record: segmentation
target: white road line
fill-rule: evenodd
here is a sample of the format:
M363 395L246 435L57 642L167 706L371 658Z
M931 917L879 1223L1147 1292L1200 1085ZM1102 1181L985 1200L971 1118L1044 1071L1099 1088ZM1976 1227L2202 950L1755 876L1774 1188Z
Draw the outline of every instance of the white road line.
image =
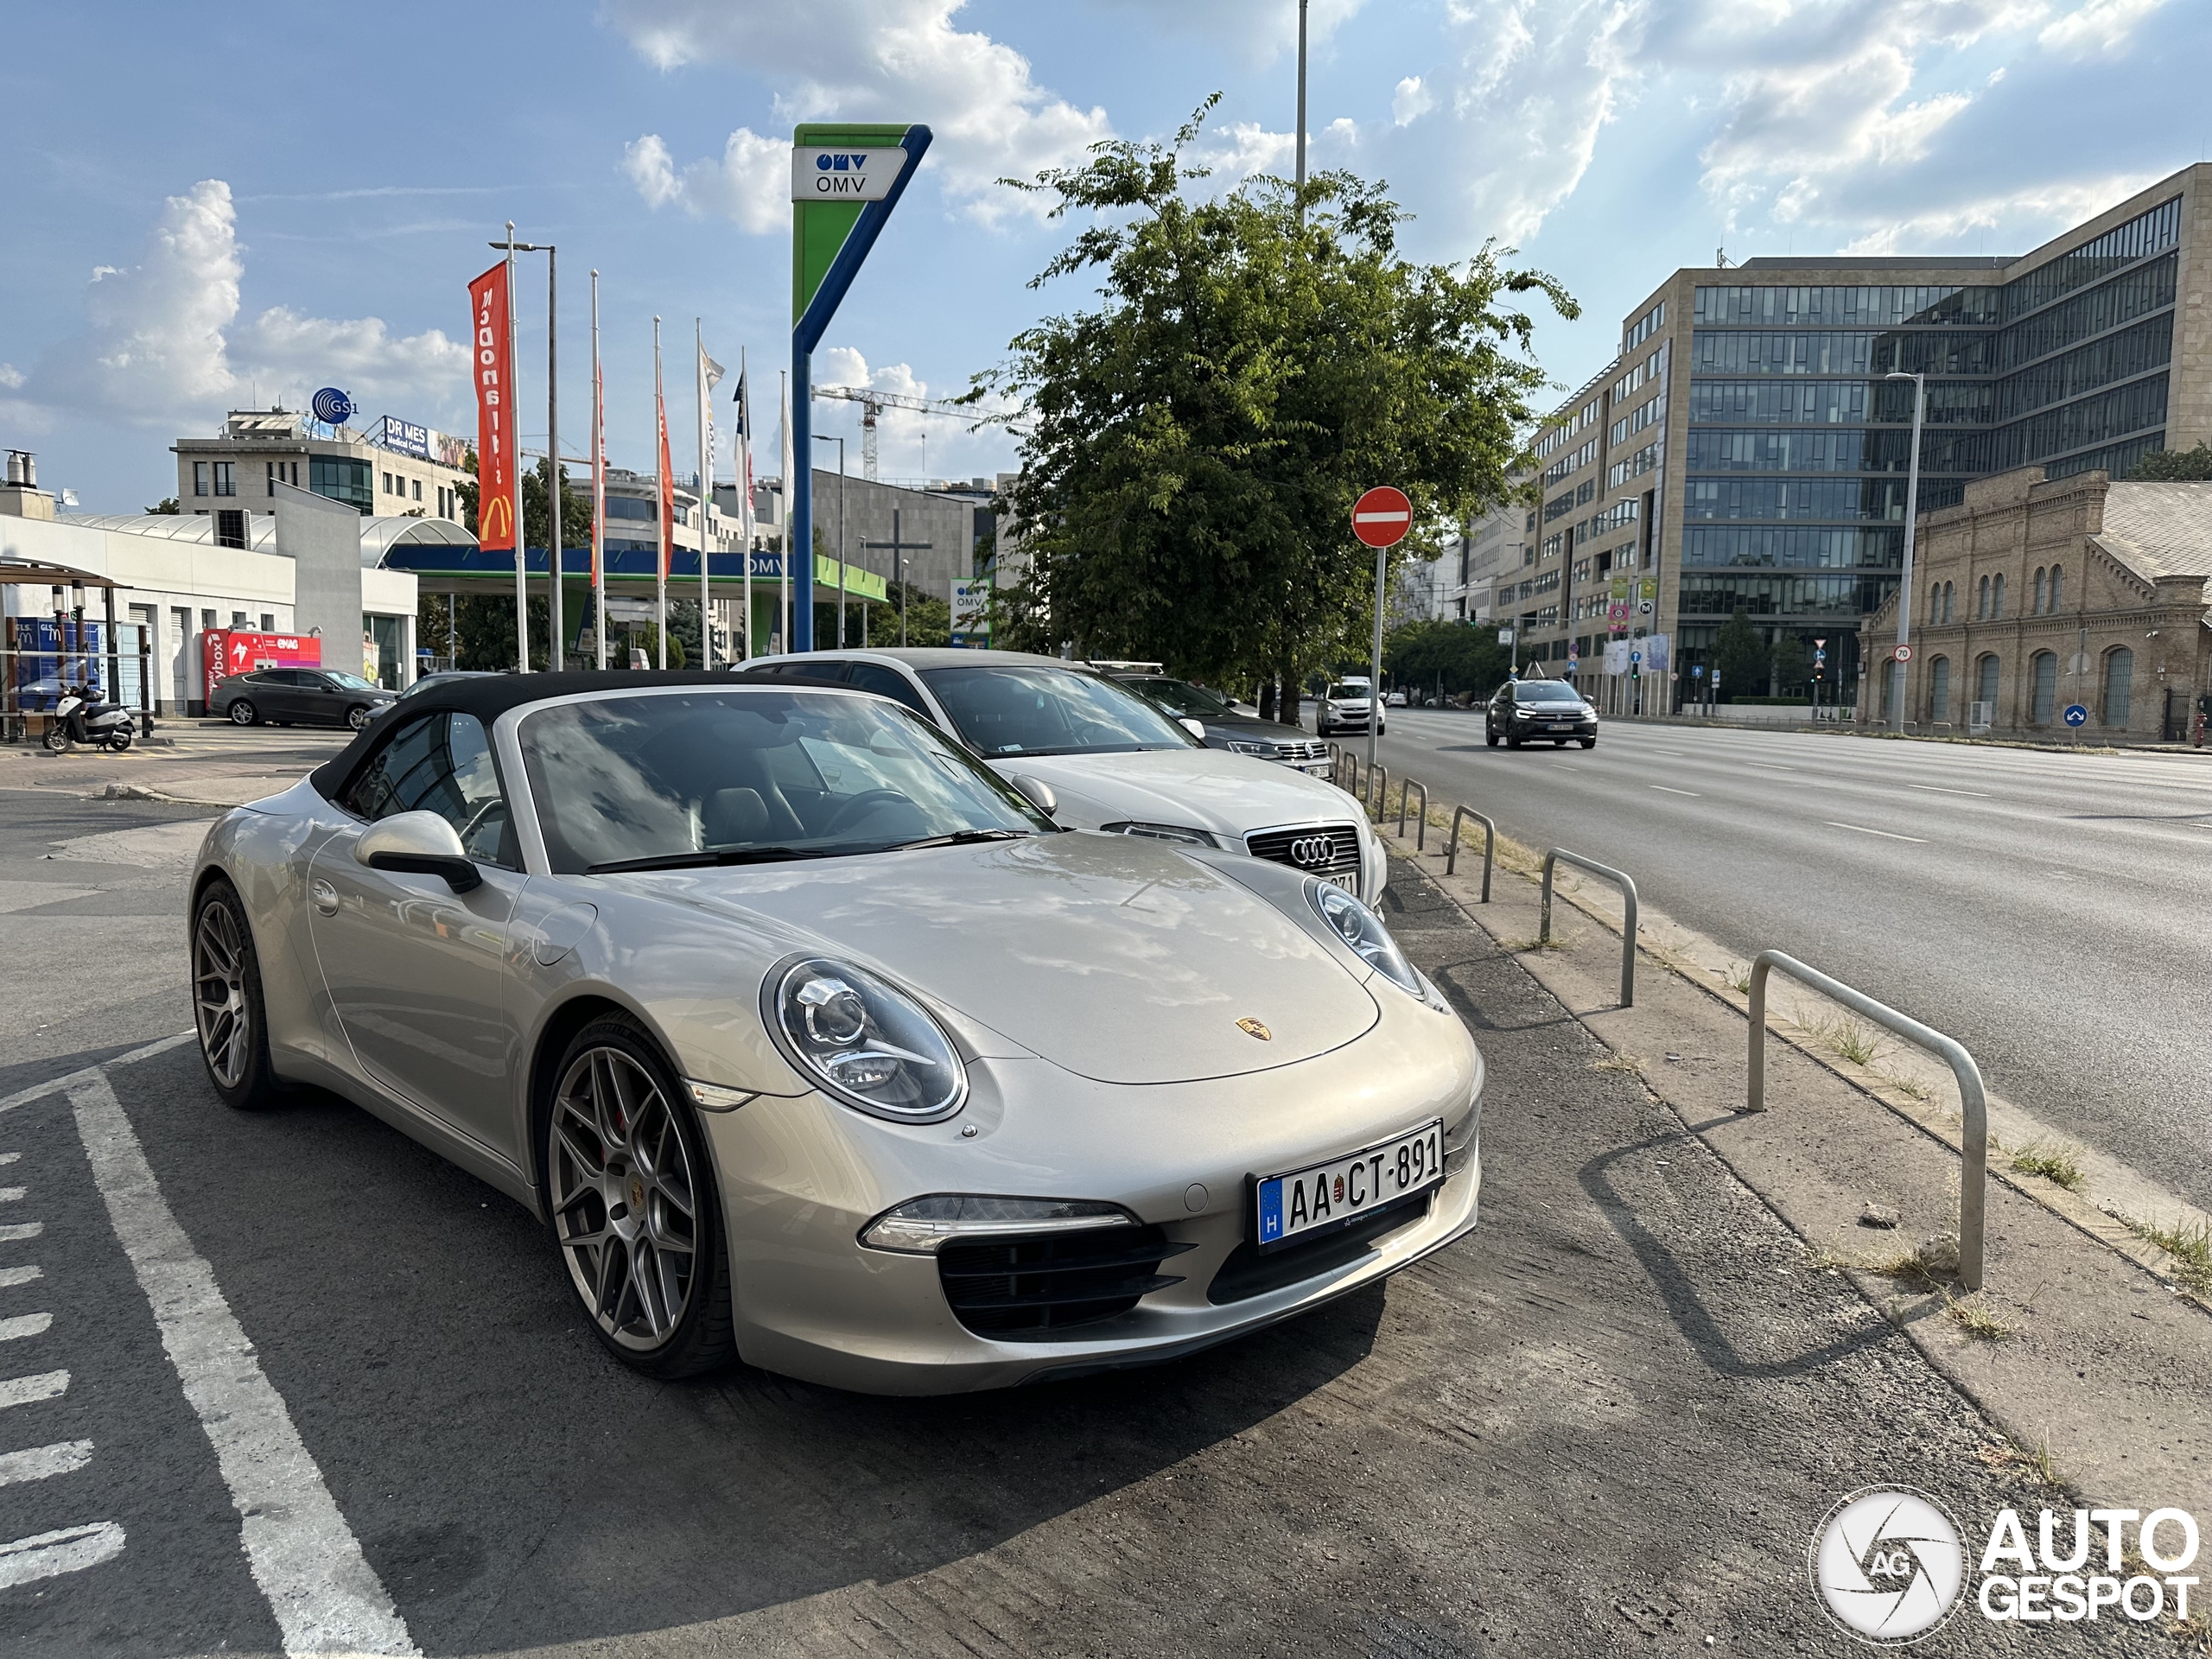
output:
M70 1374L66 1369L0 1381L0 1408L58 1397L66 1392L69 1385Z
M27 1188L18 1186L0 1188L0 1202L20 1202L27 1194Z
M75 1085L103 1073L105 1066L92 1066L55 1077L0 1098L0 1113L11 1110L57 1092L65 1092ZM109 1065L130 1064L156 1056L194 1039L196 1033L189 1029L127 1052L104 1064Z
M99 1522L35 1535L0 1544L0 1588L10 1587L96 1566L119 1555L125 1544L124 1529L112 1522Z
M0 1455L0 1486L48 1478L81 1469L90 1460L93 1451L93 1442L82 1440L50 1445Z
M18 1152L0 1153L0 1166L12 1164L18 1160L21 1155Z
M25 1338L42 1334L51 1326L52 1316L49 1313L39 1313L0 1319L0 1342Z
M1920 844L1925 844L1924 838L1913 837L1836 821L1822 821L1831 827L1842 828L1857 833Z
M1986 792L1940 787L1907 783L1904 787L1930 792L1938 792L1951 795L1972 797L1979 798L1994 798Z
M1702 798L1700 792L1682 790L1663 785L1648 785L1648 788L1662 792L1667 792L1695 798Z
M1770 763L1745 762L1737 763L1751 768L1794 773L1801 770L1797 768Z
M25 1224L11 1224L0 1226L0 1243L16 1242L39 1236L42 1231L43 1223L35 1222Z
M197 1253L166 1203L128 1119L105 1074L98 1071L68 1088L79 1131L113 1227L154 1312L166 1351L217 1455L221 1472L241 1517L242 1542L251 1571L272 1610L289 1654L340 1652L410 1656L418 1651L385 1587L369 1565L278 1395L257 1365L253 1349L219 1290L209 1263Z
M34 1265L0 1268L0 1288L11 1287L36 1281L43 1277L41 1268Z

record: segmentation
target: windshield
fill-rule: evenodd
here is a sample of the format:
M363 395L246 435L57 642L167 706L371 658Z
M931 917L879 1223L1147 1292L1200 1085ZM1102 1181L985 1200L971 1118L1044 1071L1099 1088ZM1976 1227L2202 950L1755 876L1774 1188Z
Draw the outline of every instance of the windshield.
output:
M1175 718L1220 719L1235 713L1230 705L1216 694L1181 680L1170 677L1152 677L1134 683L1135 687Z
M891 702L823 692L750 689L628 696L558 704L526 716L518 734L552 871L574 874L639 862L709 864L867 853L944 836L1029 835L1052 826L1001 780L918 718Z
M1326 695L1330 701L1366 701L1370 697L1370 687L1364 683L1338 683L1330 687Z
M323 670L321 671L327 678L346 690L372 690L380 689L372 683L359 676L339 671Z
M1556 681L1520 682L1514 686L1515 701L1525 703L1550 702L1580 703L1582 700L1580 694L1568 683Z
M984 756L1119 752L1200 747L1188 734L1153 705L1124 687L1092 674L1043 667L993 665L925 670L922 676L963 738Z

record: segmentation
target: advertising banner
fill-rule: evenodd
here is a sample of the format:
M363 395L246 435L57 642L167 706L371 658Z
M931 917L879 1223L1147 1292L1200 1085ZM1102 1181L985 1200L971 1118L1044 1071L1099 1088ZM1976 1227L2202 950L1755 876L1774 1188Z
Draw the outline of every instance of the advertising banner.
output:
M950 585L950 644L955 647L988 648L990 639L989 600L993 584L989 580L955 581Z
M216 684L224 677L259 669L284 666L316 667L321 666L321 640L315 637L238 630L210 629L201 631L202 702L212 702Z
M432 459L431 432L427 427L387 416L383 417L380 443L382 447L425 460Z
M1669 635L1656 633L1644 636L1637 644L1643 653L1643 671L1650 675L1663 675L1670 671L1670 640Z
M478 543L486 551L512 551L518 544L519 504L513 469L512 432L507 403L512 377L509 354L511 298L506 264L501 262L470 283L474 378L479 415L477 451L479 471Z
M1609 627L1615 630L1624 630L1630 625L1632 609L1630 578L1618 576L1611 579L1609 588L1607 619Z
M1656 616L1658 584L1656 577L1644 577L1637 582L1637 616L1648 620Z
M1604 671L1607 675L1618 677L1627 674L1630 665L1630 642L1625 639L1615 639L1605 641Z
M7 620L7 648L20 653L10 659L14 696L11 707L24 712L41 712L53 709L60 684L87 681L96 686L103 684L106 659L99 654L108 645L100 623L72 620L64 625L51 616L24 616ZM133 639L130 630L119 630L126 645Z

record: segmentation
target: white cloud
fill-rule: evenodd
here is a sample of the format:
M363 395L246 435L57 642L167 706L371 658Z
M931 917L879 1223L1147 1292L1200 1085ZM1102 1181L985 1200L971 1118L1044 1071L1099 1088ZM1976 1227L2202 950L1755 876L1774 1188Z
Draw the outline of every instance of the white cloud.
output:
M1419 75L1401 79L1395 90L1391 106L1394 123L1399 126L1406 126L1436 106L1435 97Z
M0 362L0 387L11 390L21 387L25 382L25 375L10 363Z
M1298 10L1294 0L1206 0L1195 5L1191 0L1093 0L1099 10L1141 16L1147 29L1202 36L1227 48L1250 67L1262 67L1296 49ZM1307 11L1309 57L1319 54L1343 24L1362 10L1366 0L1313 0ZM1285 86L1287 102L1292 89Z
M169 200L137 265L96 267L86 297L86 328L44 353L28 374L10 371L21 404L35 414L68 409L137 424L163 426L217 415L252 390L269 395L337 382L363 398L452 406L467 387L467 351L438 331L396 339L379 318L328 321L274 306L239 326L244 267L232 194L226 182L210 179Z
M2076 10L2050 22L2037 36L2039 45L2057 55L2075 60L2099 55L2112 57L2120 55L2131 43L2136 29L2164 5L2165 0L2089 0Z
M775 88L777 113L794 121L830 118L924 122L934 133L928 168L970 214L988 222L1012 211L1041 212L1043 207L996 187L994 181L1070 163L1112 131L1103 109L1081 110L1036 84L1027 57L985 35L953 27L962 0L822 0L801 9L774 0L608 0L606 15L643 57L668 72L695 64L726 64L760 76ZM677 168L664 143L653 135L631 144L624 164L648 204L721 213L753 230L770 230L788 223L782 206L767 223L765 146L783 154L781 143L741 130L733 133L721 162L696 162Z
M741 127L729 135L721 158L691 162L678 174L664 142L657 135L645 135L626 148L623 167L650 207L677 205L693 217L727 217L748 232L765 235L789 227L790 151L787 142L756 134Z
M2031 238L2036 228L2081 222L2147 187L2158 175L2149 173L2109 176L2031 188L1940 205L1873 226L1845 245L1840 252L1885 255L1904 253L1953 240L1967 232L2024 229Z

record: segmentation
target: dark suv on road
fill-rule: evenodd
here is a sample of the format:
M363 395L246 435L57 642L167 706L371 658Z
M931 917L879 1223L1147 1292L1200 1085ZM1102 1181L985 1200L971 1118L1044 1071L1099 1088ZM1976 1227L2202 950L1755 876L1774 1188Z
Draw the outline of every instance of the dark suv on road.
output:
M1525 741L1547 740L1561 747L1573 740L1586 749L1596 747L1599 720L1595 710L1569 683L1540 678L1507 681L1492 696L1486 708L1485 734L1487 744L1495 747L1502 741L1510 747L1518 747Z

